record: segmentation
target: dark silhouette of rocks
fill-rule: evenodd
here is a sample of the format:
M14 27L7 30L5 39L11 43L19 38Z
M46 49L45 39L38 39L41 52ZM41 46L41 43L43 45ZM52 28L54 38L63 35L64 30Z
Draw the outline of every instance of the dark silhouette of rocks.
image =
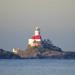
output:
M16 59L21 57L17 55L12 52L1 49L0 50L0 59Z
M45 49L47 50L41 51L37 48L28 48L24 51L20 50L22 51L17 54L15 54L12 52L1 49L0 50L0 59L45 59L43 58L48 59L50 58L51 59L75 59L75 52L71 52L67 51L68 52L60 51L56 51Z

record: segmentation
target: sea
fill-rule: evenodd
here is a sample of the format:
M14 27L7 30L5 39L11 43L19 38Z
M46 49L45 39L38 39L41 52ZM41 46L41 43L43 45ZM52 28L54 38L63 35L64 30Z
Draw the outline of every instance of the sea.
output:
M70 58L70 60L64 59L0 59L0 75L75 75L75 60L71 60Z

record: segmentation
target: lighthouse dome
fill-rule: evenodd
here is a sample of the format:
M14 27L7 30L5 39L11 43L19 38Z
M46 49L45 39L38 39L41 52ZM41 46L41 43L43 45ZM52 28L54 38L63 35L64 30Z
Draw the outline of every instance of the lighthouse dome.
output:
M37 29L35 30L40 31L40 28L38 27L35 28Z

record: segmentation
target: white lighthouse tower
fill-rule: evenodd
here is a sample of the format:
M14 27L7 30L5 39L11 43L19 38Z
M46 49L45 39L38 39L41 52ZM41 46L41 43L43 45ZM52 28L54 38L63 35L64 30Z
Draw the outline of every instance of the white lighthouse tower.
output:
M34 36L32 36L32 38L28 40L28 45L30 45L32 47L36 46L40 46L41 44L41 38L42 40L40 33L40 28L38 27L35 28Z
M40 28L38 27L36 27L35 32L35 36L40 35Z

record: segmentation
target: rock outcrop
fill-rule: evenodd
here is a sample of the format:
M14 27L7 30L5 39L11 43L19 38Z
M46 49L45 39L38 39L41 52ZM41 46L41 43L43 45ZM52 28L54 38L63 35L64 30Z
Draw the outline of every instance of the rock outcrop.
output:
M20 56L15 54L12 52L1 49L0 50L0 59L16 59L20 58Z
M25 51L21 50L17 53L19 54L14 54L13 52L2 50L4 49L0 49L0 59L45 59L43 58L48 59L75 59L75 52L71 52L57 51L47 49L45 50L41 50L38 48L27 48Z

